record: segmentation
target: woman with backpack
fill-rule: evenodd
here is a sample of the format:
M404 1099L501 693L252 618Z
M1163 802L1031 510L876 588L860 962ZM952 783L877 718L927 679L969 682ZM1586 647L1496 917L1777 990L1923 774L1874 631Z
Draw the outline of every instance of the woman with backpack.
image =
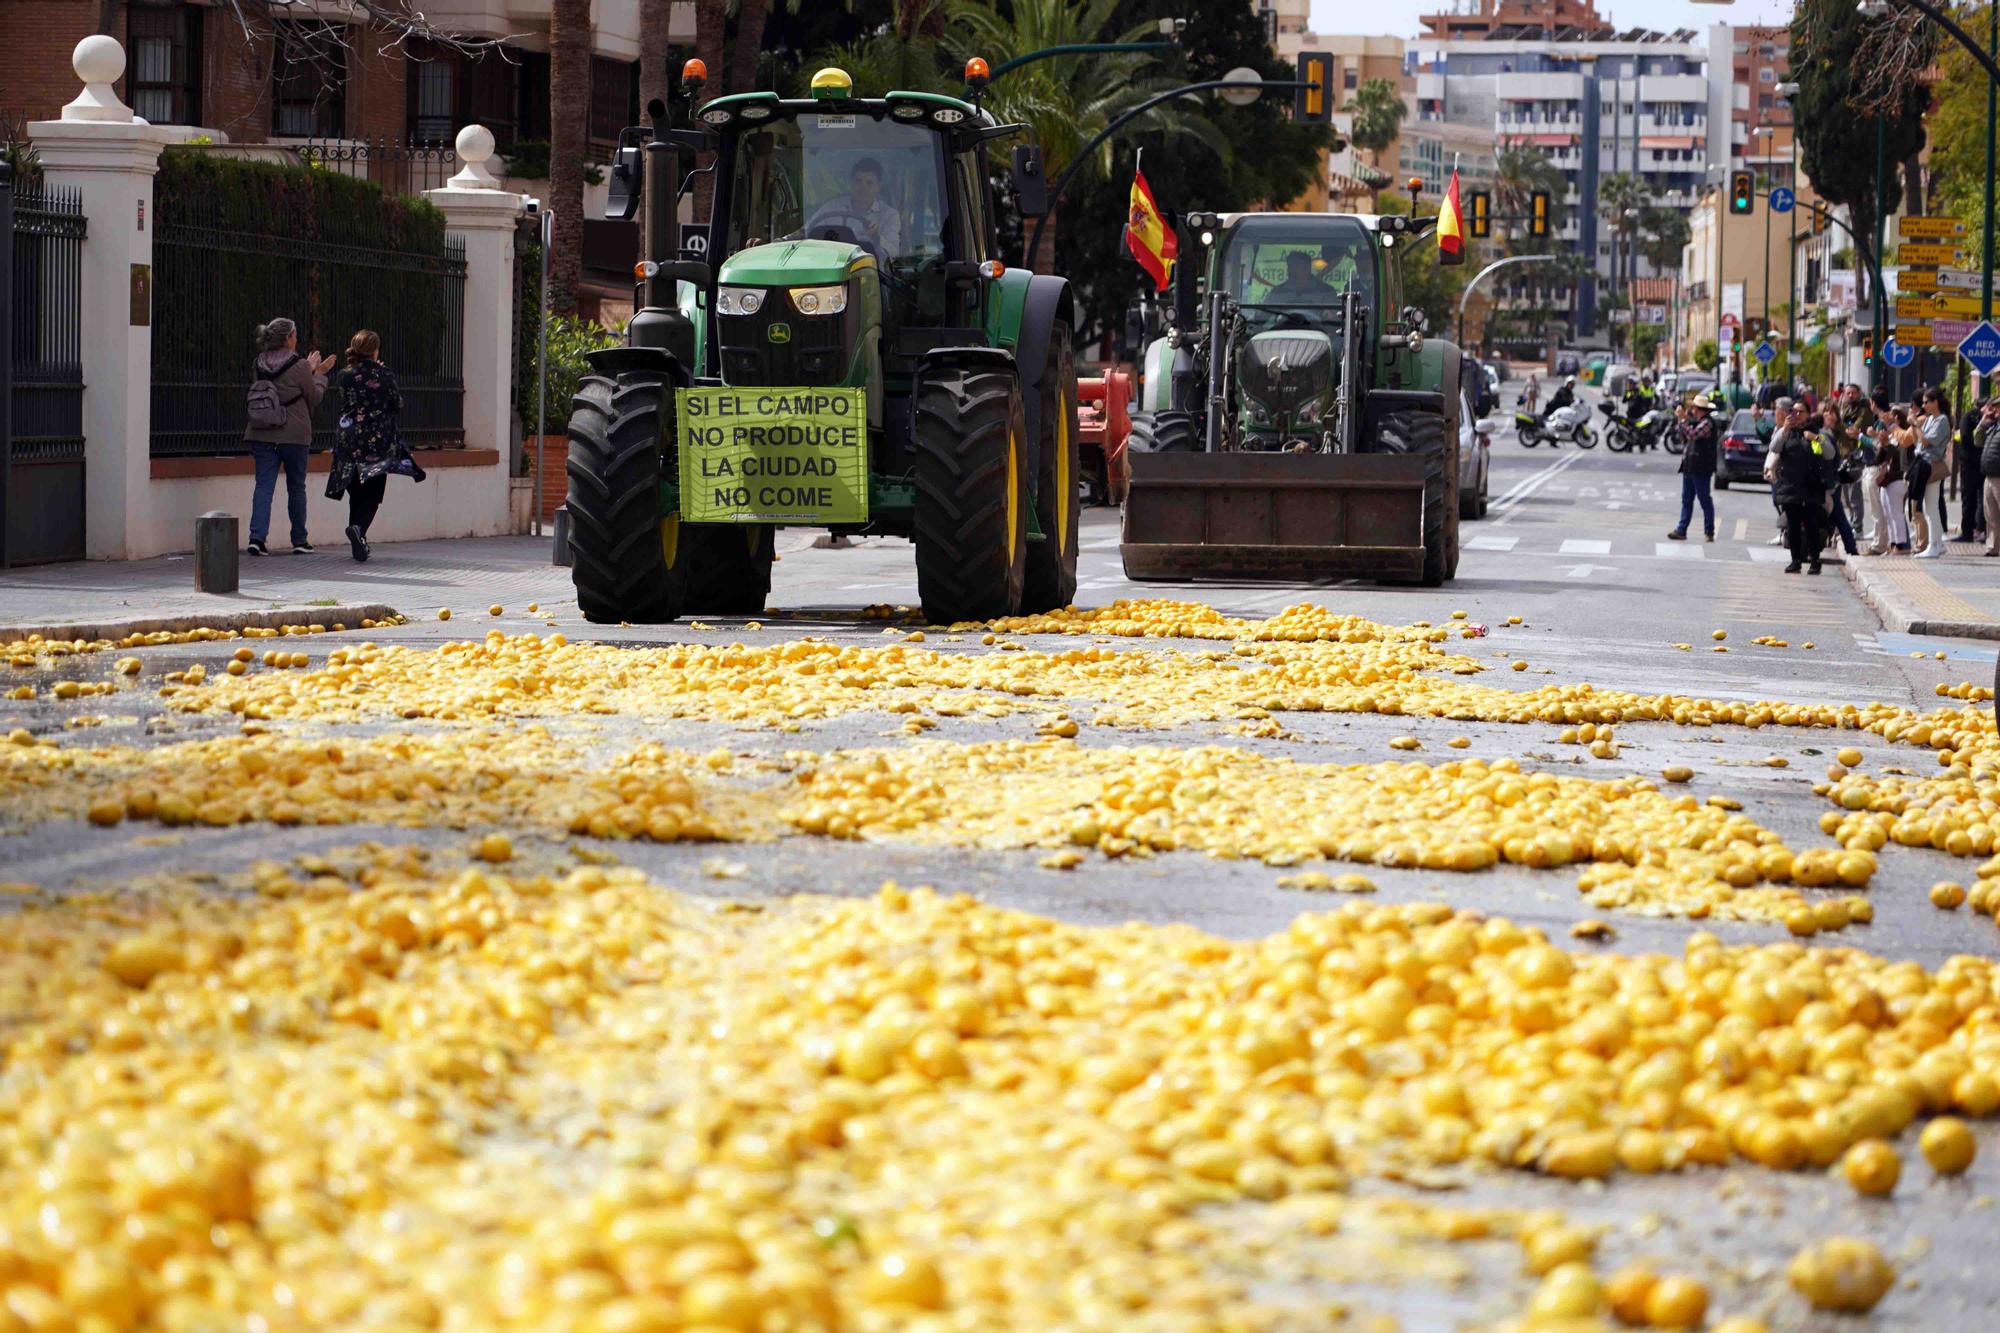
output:
M279 317L258 328L256 336L259 350L247 399L248 424L244 438L250 443L256 471L248 549L252 556L268 555L267 536L276 481L281 465L285 474L293 553L311 553L314 549L308 540L305 478L307 453L313 435L312 414L324 393L334 357L297 352L298 329L291 319Z
M348 498L350 523L345 530L355 561L364 563L370 556L367 531L378 513L390 474L402 474L420 482L426 474L415 463L401 437L399 423L402 401L394 374L379 360L381 341L376 332L362 328L353 335L345 354L348 365L337 378L343 397L343 409L326 492L330 499Z

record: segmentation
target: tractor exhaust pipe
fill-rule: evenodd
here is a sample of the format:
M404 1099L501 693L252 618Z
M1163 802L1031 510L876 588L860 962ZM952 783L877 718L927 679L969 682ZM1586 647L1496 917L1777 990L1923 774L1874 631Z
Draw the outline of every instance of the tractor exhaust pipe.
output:
M670 112L666 102L656 98L647 106L647 116L654 134L643 150L642 211L646 223L642 240L642 257L657 266L644 281L643 304L648 310L674 306L674 280L667 275L664 267L679 260L681 244L678 211L679 152L666 133L671 127Z

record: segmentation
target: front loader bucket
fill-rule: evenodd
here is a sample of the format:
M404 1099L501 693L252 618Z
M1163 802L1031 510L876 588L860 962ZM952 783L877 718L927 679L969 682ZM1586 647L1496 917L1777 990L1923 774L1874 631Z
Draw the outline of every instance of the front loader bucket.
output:
M1247 576L1358 577L1392 580L1421 578L1425 564L1425 488L1442 483L1437 455L1226 452L1128 453L1130 476L1120 548L1126 577L1134 579Z

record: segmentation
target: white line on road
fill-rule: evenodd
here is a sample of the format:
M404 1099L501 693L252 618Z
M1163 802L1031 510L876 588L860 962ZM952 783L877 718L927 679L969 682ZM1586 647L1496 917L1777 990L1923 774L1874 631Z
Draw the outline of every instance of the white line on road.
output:
M1748 530L1748 519L1739 517L1735 522L1732 532L1731 540L1742 541L1747 538Z
M1678 560L1705 560L1705 551L1702 546L1668 542L1655 542L1655 558Z
M1502 537L1486 535L1479 535L1467 539L1463 544L1463 549L1472 551L1509 552L1515 548L1520 539L1512 536Z
M1565 572L1567 578L1588 578L1594 571L1616 572L1616 567L1608 566L1597 566L1589 564L1582 564L1568 567Z
M1788 551L1781 548L1759 547L1749 547L1746 552L1750 561L1754 563L1777 564L1789 563L1790 557Z
M1522 502L1548 481L1577 462L1583 455L1572 453L1523 479L1492 503L1492 508L1501 511L1501 516L1494 520L1494 525L1504 524L1517 512Z
M1608 555L1611 551L1611 542L1606 540L1566 539L1560 544L1559 553L1566 555Z

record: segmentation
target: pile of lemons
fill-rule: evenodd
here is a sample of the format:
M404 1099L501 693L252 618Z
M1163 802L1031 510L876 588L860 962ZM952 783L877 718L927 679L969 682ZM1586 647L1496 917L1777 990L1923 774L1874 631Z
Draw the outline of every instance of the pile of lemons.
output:
M1848 950L1728 946L1697 933L1680 956L1572 957L1534 930L1433 905L1346 907L1247 943L1173 926L1087 929L894 885L863 901L799 898L753 913L687 899L629 870L434 869L421 852L384 848L368 855L255 866L233 896L178 882L114 897L29 898L0 944L0 1306L18 1326L201 1329L219 1326L600 1329L1324 1328L1337 1312L1314 1285L1355 1266L1340 1231L1370 1206L1344 1192L1355 1176L1480 1165L1582 1179L1753 1161L1784 1170L1822 1166L1935 1112L1991 1113L2000 1061L1992 963L1961 957L1934 972ZM1600 1283L1590 1230L1557 1219L1432 1210L1417 1227L1442 1240L1515 1234L1542 1286L1530 1313L1592 1314L1632 1302L1657 1322L1705 1310L1706 1287L1678 1275ZM1873 1248L1830 1241L1795 1262L1791 1279L1813 1303L1865 1309L1890 1285ZM1289 1281L1252 1292L1251 1278L1288 1265ZM1273 1209L1273 1233L1240 1220L1243 1209ZM1380 1282L1400 1271L1368 1251Z

